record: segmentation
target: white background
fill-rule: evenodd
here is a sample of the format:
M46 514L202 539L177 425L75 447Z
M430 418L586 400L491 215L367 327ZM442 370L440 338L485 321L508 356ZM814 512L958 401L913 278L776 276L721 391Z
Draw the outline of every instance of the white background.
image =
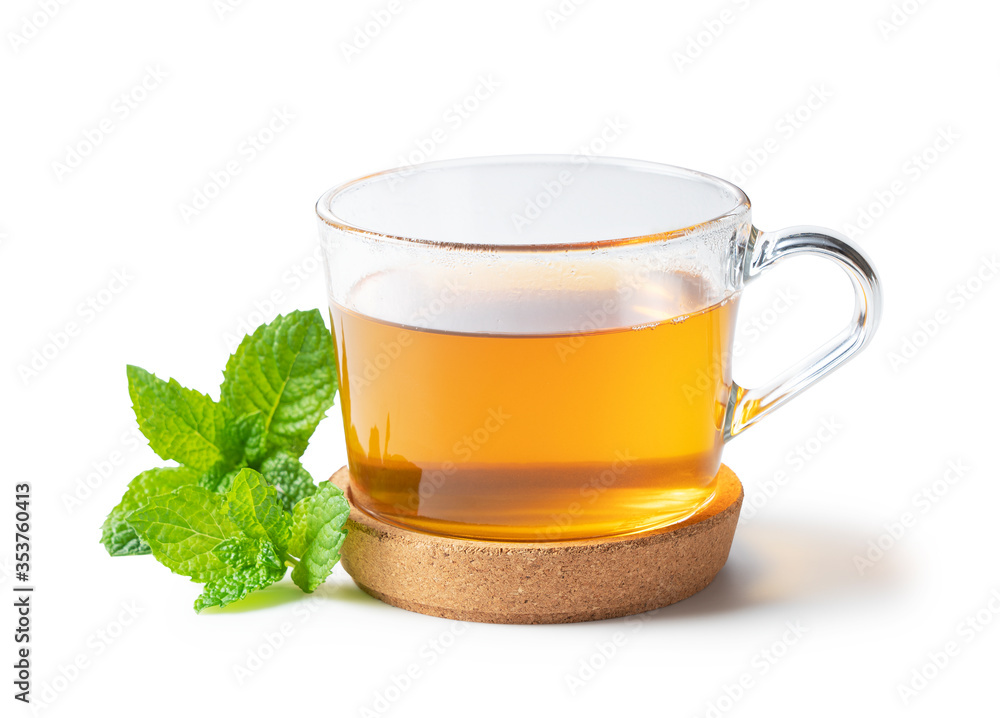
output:
M1000 637L997 509L1000 493L995 460L998 279L983 264L996 256L998 5L980 2L872 2L568 2L507 2L237 3L220 17L221 3L49 2L7 1L2 12L0 272L4 311L3 386L2 603L10 605L14 482L30 480L34 488L32 583L36 586L32 644L36 697L53 699L40 713L73 716L92 708L108 716L291 712L345 715L682 715L942 715L992 711ZM701 595L639 619L537 627L455 623L390 608L360 593L340 569L312 602L286 582L232 610L196 615L190 606L199 589L146 557L111 559L98 542L100 523L136 472L162 463L135 438L124 368L131 362L215 395L232 337L281 311L324 306L313 203L328 186L421 156L437 159L502 153L587 151L659 161L740 179L763 230L809 222L847 231L865 211L873 218L856 237L880 270L887 302L879 334L863 355L727 446L725 459L744 481L748 497L728 565ZM850 313L848 286L834 267L796 259L749 289L742 305L737 381L758 384L833 333ZM343 433L334 407L303 460L317 478L344 462ZM29 713L12 700L13 613L3 611L2 712ZM180 211L232 160L241 171L194 217ZM252 160L239 147L278 111L295 116ZM949 643L956 644L947 665L905 700L901 688ZM475 90L483 76L499 85L456 125L446 113ZM101 142L68 172L56 164L103 126ZM254 652L268 657L242 684L236 670ZM366 22L393 7L388 24L366 38ZM415 665L421 676L401 692L392 680ZM581 687L570 687L583 662L600 666ZM626 126L604 146L597 139L609 120ZM784 646L786 622L800 622L805 635ZM879 540L886 549L869 567L857 563ZM884 534L908 513L915 519L896 538ZM943 481L950 462L965 467L952 485ZM617 642L614 656L601 661L601 645ZM126 113L121 94L141 96ZM932 504L914 498L937 487ZM287 633L273 652L267 637ZM445 141L426 144L439 127ZM77 335L59 340L71 321Z

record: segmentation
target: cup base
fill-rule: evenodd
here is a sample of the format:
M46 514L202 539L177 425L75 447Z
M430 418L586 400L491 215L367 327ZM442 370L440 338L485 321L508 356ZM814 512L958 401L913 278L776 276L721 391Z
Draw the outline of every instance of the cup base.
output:
M714 497L687 520L659 529L624 536L531 543L459 539L413 531L380 521L351 504L348 532L342 551L341 563L358 586L368 594L388 604L419 613L465 621L511 624L567 623L633 615L666 606L693 595L710 584L728 558L743 498L742 483L728 467L721 465ZM347 493L349 474L345 466L329 479Z

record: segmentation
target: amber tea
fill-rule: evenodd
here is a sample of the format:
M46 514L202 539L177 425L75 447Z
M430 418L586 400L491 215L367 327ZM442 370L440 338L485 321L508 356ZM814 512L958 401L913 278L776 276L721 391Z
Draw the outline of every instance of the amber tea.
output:
M686 273L644 274L641 281L625 282L610 271L590 267L556 291L532 290L555 282L471 277L459 289L406 270L380 273L362 280L351 292L348 303L374 311L354 311L332 303L331 315L341 386L341 399L355 503L382 520L435 533L492 539L534 541L626 534L675 523L688 517L711 498L722 449L725 412L732 385L729 357L737 301L735 293L708 305L705 298L719 293L702 278ZM409 306L410 322L376 319L378 306ZM496 326L494 333L463 329ZM575 331L549 331L555 327L573 327Z

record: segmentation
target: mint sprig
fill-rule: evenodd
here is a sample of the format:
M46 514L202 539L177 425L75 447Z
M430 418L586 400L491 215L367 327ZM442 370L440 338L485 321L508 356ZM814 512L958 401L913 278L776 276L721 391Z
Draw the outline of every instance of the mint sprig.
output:
M244 467L234 479L232 487L227 493L227 509L229 517L240 529L246 537L260 541L269 541L282 550L287 546L291 532L292 516L283 508L278 499L276 489L268 484L260 473Z
M197 582L213 581L230 573L230 568L213 550L222 542L240 535L239 530L228 517L226 509L226 497L193 485L187 485L153 498L144 506L130 513L125 520L149 546L155 558L176 573L186 576Z
M198 392L184 387L172 379L165 381L138 367L129 365L127 371L129 392L139 427L148 440L153 451L162 458L174 460L193 469L207 469L235 449L226 438L226 425L233 426L225 406Z
M297 458L302 455L314 430L332 403L337 389L331 338L318 311L310 313L294 313L259 327L240 344L227 363L221 388L222 402L235 416L260 411L264 422L263 427L270 447L283 449ZM308 322L302 318L311 316L316 318Z
M181 466L156 468L142 472L131 481L121 501L111 512L102 527L102 542L112 556L145 554L151 553L149 547L126 521L126 517L136 510L146 505L154 497L195 482L198 477L197 471Z
M292 565L292 581L309 593L328 578L341 553L349 508L341 490L325 481L319 488L299 461L315 428L332 405L337 388L332 340L318 310L283 315L245 337L226 365L219 401L131 365L127 372L129 392L140 429L158 456L181 465L145 470L131 481L120 503L112 509L103 526L101 540L111 556L150 554L173 571L206 586L194 604L197 611L209 606L225 606L281 579Z
M340 490L328 481L312 495L295 504L289 550L300 558L292 573L292 579L304 592L311 592L326 579L339 559L339 553L348 532L343 528L349 513L349 507Z
M277 490L280 499L286 511L291 512L296 505L316 491L316 487L311 476L296 457L279 450L268 455L260 464L260 470Z

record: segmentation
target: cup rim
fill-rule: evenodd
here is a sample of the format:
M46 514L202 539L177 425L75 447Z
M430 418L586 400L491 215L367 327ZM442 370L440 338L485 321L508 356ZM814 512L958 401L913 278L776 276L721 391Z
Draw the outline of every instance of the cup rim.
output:
M658 162L620 157L561 154L511 154L467 157L404 165L368 174L332 187L322 194L316 203L315 209L320 221L338 230L369 239L432 248L486 252L529 252L591 250L650 243L684 237L722 220L750 210L750 200L742 189L729 181L704 172ZM587 162L682 176L705 183L725 187L734 195L737 201L730 209L716 216L685 227L649 234L574 243L561 242L522 244L498 244L446 241L384 233L358 226L335 215L331 208L333 200L342 193L374 179L394 174L469 165L508 164L522 162L570 162L580 157L587 157Z

